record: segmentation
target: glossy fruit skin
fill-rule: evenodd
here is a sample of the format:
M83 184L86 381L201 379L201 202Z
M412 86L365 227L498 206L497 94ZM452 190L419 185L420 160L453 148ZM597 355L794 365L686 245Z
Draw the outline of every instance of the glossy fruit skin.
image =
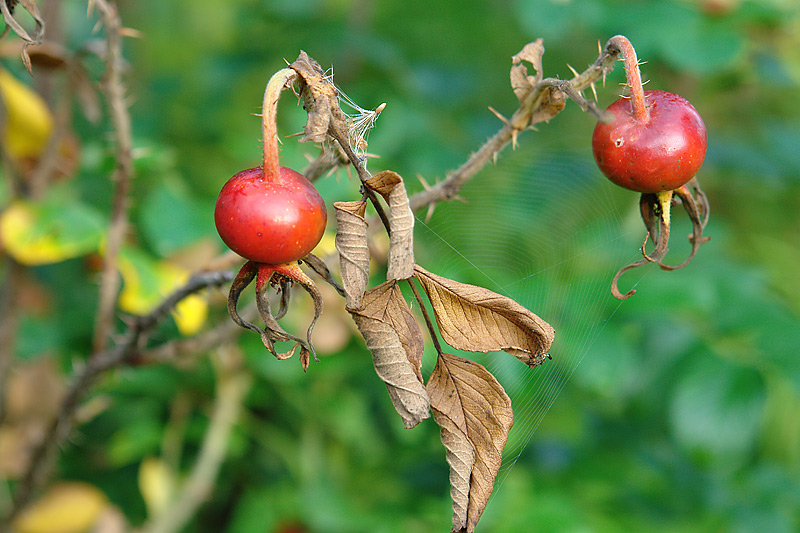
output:
M633 117L630 99L623 98L613 103L608 109L616 117L609 125L599 122L593 131L592 148L597 165L606 177L619 186L642 193L655 193L677 189L694 177L702 165L707 147L707 131L699 114L687 100L675 94L663 91L645 91L645 100L650 116L649 121L641 122Z
M236 174L225 183L218 197L215 209L215 224L220 237L230 249L245 258L255 262L276 265L298 260L308 254L319 242L324 232L327 219L327 213L324 201L312 184L301 174L286 167L280 167L280 176L271 180L265 179L263 168L259 167L245 170Z

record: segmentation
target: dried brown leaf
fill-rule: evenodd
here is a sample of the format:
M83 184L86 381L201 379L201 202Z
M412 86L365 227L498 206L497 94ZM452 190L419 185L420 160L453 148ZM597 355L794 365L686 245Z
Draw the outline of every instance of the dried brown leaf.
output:
M369 277L370 255L367 236L367 224L364 217L367 202L363 201L335 202L334 204L337 229L335 240L335 245L339 254L340 268L343 286L346 294L346 307L352 309L360 308L363 295L366 289Z
M540 38L533 42L529 43L517 54L512 57L512 66L510 72L510 76L512 88L521 104L526 96L535 85L542 80L542 59L544 52L543 40ZM528 69L522 62L527 62L534 68L535 76L528 75Z
M416 264L415 271L432 304L441 335L447 343L457 349L478 352L483 352L503 350L513 355L530 367L539 366L547 355L554 338L554 329L545 321L509 297L503 296L481 287L462 283L433 274Z
M323 142L329 133L340 142L347 142L348 136L347 118L339 106L337 90L328 77L326 77L320 65L305 52L301 51L300 56L289 66L297 72L301 79L300 91L308 117L304 130L304 135L299 142Z
M372 354L376 373L385 382L390 397L406 428L414 427L422 420L430 416L430 405L428 395L422 383L421 375L422 335L420 329L395 283L387 282L366 292L360 309L350 311L357 326L365 340L367 347Z
M361 313L387 323L395 330L418 379L422 382L421 370L422 356L424 348L423 336L420 327L408 306L397 283L390 280L369 290L364 298Z
M383 171L368 179L365 183L366 186L382 195L389 205L390 243L388 258L387 279L392 280L407 279L414 274L414 261L413 240L414 218L402 178L396 173L392 171Z
M441 428L441 438L447 453L447 459L450 469L451 497L453 501L453 531L473 532L493 490L496 476L502 461L502 453L514 420L510 399L496 379L482 365L452 354L442 353L426 387L429 395L434 418Z

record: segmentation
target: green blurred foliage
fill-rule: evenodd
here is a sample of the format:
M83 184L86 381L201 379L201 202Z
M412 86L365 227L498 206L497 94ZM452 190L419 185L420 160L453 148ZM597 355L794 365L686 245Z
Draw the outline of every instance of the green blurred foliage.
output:
M521 147L481 173L462 193L472 204L439 206L430 225L453 230L444 237L459 254L482 259L481 265L501 286L520 282L522 257L556 265L559 233L587 227L586 239L570 251L570 267L525 282L526 305L543 300L566 335L562 350L587 352L514 465L506 470L481 522L482 531L797 531L800 527L800 216L800 9L793 0L586 0L444 1L292 0L225 2L203 0L120 2L124 24L142 32L142 38L125 40L137 160L130 206L135 244L152 257L166 258L205 238L223 250L210 219L218 188L235 172L258 164L260 150L258 113L266 79L303 50L335 72L337 84L363 108L388 103L368 141L372 168L398 170L414 191L416 173L432 181L454 168L500 126L485 106L510 115L516 106L507 80L510 57L535 38L545 38L544 75L570 77L567 62L580 70L596 58L597 43L621 32L635 44L650 86L682 94L701 112L709 130L709 150L700 179L712 202L711 240L684 271L642 275L636 296L620 305L591 283L606 285L621 262L608 248L618 245L633 257L643 232L634 215L636 197L607 185L593 165L588 144L594 119L571 104L551 122L521 136ZM303 375L298 364L270 359L254 335L243 335L239 346L255 379L212 497L186 530L240 533L267 531L447 531L451 520L447 468L434 424L403 431L362 343L356 338ZM93 396L108 400L109 407L83 426L59 462L59 476L97 484L135 525L147 519L136 476L142 459L163 454L167 434L180 433L184 447L174 466L185 471L197 455L215 390L212 367L201 353L198 363L186 367L127 368L104 379ZM31 269L31 275L53 299L44 309L23 311L16 349L18 358L57 357L65 373L90 351L96 282L81 259ZM77 118L75 126L82 143L79 175L65 185L84 211L108 216L114 158L106 130ZM419 228L419 252L428 269L472 283L486 284L481 272L452 260L453 254ZM62 33L75 50L93 37L83 2L63 2ZM341 172L317 184L328 203L358 198L358 188ZM284 137L281 163L300 170L317 149ZM301 130L304 116L289 94L281 100L279 129L284 135ZM614 101L625 76L617 68L598 92L602 106ZM557 172L544 195L532 176ZM620 243L609 242L607 225L626 230ZM531 236L553 231L553 249ZM220 305L212 310L211 324L228 318ZM158 341L177 334L170 325L157 332ZM495 224L509 230L491 232L487 243L485 227ZM178 402L190 405L186 414L176 415ZM687 248L676 239L675 257ZM591 331L591 349L580 347ZM679 224L674 239L689 231Z

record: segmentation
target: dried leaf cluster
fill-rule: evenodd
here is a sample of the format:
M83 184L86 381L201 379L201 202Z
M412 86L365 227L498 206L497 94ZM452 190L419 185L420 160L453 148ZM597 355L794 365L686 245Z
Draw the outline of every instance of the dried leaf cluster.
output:
M376 373L385 384L390 398L405 427L412 428L431 415L439 426L450 470L454 531L473 531L489 499L513 419L510 399L496 379L480 364L442 350L424 303L418 302L437 350L437 364L426 382L422 373L423 333L401 290L401 282L406 282L419 300L416 283L420 284L428 298L441 338L455 349L475 352L506 351L530 367L542 364L554 339L554 330L548 323L513 300L484 288L458 282L429 272L415 262L413 237L414 217L402 177L394 171L384 171L372 176L354 159L344 116L338 106L335 87L324 75L316 62L303 53L292 65L302 80L299 93L309 114L304 139L319 142L329 137L335 140L357 169L362 183L363 196L360 200L334 203L337 228L335 239L346 306L372 355ZM382 218L389 234L386 281L369 289L370 253L365 212L369 202L380 212L389 211ZM512 79L522 86L528 79L515 58ZM527 96L531 86L520 87ZM524 54L520 56L529 61L536 58Z

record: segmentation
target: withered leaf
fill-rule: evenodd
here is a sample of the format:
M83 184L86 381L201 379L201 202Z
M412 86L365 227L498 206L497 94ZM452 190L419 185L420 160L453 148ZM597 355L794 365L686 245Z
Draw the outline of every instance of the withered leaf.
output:
M364 217L367 202L363 201L335 202L334 207L337 226L335 245L339 255L340 267L343 286L346 294L346 307L353 309L360 307L363 295L366 289L369 277L370 256L367 237L367 224Z
M339 106L338 101L338 94L334 85L325 75L319 63L302 51L298 57L290 66L301 77L300 92L308 117L304 130L304 135L299 142L323 142L328 134L337 139L340 143L347 142L348 136L347 118Z
M392 171L382 171L368 179L365 183L366 186L382 195L389 205L390 211L389 217L390 229L390 247L388 256L387 279L392 280L407 279L413 275L414 269L414 261L413 240L414 218L402 178L396 173Z
M397 283L392 281L388 281L371 289L364 296L362 308L359 312L387 323L392 326L398 336L415 373L420 382L422 382L421 370L422 356L424 348L423 335L414 315L409 308Z
M554 329L545 321L509 297L503 296L481 287L462 283L433 274L416 264L415 272L431 302L441 335L447 343L457 349L478 352L483 352L503 350L515 356L529 367L539 366L547 355L555 335Z
M536 84L542 80L542 59L544 52L543 39L540 38L533 42L529 43L517 54L512 57L512 66L510 72L510 77L512 88L520 103L524 102L525 97ZM528 70L523 61L530 63L535 71L535 76L528 75Z
M435 421L440 425L442 441L446 449L450 471L451 497L453 501L453 531L473 532L493 490L494 482L502 461L502 453L514 420L510 399L496 379L482 365L452 354L442 353L426 385Z
M402 418L406 428L414 427L422 420L430 416L430 402L421 378L422 335L420 329L395 283L387 282L367 291L364 295L361 308L357 310L350 309L352 316L372 355L376 373L385 383L390 397L395 408Z

